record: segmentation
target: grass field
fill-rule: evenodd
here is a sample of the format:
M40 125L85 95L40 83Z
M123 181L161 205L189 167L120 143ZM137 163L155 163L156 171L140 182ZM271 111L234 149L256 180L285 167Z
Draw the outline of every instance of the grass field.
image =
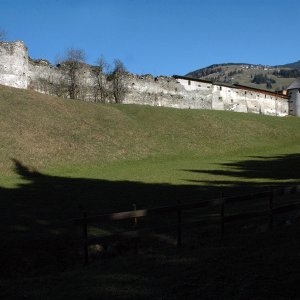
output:
M19 90L0 86L0 194L1 246L0 265L2 271L0 296L9 299L100 299L199 299L200 295L205 299L268 299L277 291L282 299L291 299L300 293L297 289L287 292L293 285L299 259L297 252L299 247L293 240L297 234L297 227L290 234L283 231L273 235L249 235L237 239L233 235L222 247L217 239L206 242L199 238L196 231L189 236L190 246L177 253L172 246L172 234L164 236L164 240L170 242L150 241L139 257L131 253L112 259L104 259L83 270L72 254L72 243L66 250L61 243L75 234L69 229L57 224L64 220L80 216L79 206L84 207L89 214L131 210L134 202L138 208L144 208L175 203L179 198L182 202L216 197L222 192L226 195L256 190L284 184L299 183L300 149L300 118L288 117L283 118L230 112L195 110L181 110L132 105L103 105L49 97L30 91ZM277 278L268 269L272 263L276 263L284 257L284 263L279 263ZM286 269L293 259L292 275L286 276ZM261 279L265 280L267 289L256 281ZM293 247L287 260L285 250ZM274 247L278 247L279 251L268 256ZM254 243L261 243L261 247L257 250ZM256 270L253 262L260 265ZM282 287L275 288L281 281ZM247 270L242 278L242 270Z
M206 168L212 162L221 164L225 161L247 160L248 156L255 155L267 156L291 154L298 152L300 134L298 129L300 120L291 117L279 118L250 114L196 110L179 110L131 105L99 105L92 103L54 98L33 92L0 87L0 115L1 137L0 168L2 176L1 183L6 184L14 181L15 176L12 159L18 160L27 166L51 174L78 177L135 180L151 182L183 183L181 172L173 174L175 170L187 169L193 166L201 168L204 163Z

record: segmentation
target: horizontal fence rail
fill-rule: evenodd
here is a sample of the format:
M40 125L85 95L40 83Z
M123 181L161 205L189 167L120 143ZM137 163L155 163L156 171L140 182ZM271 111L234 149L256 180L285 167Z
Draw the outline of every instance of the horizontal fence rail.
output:
M296 193L300 191L300 185L292 186L277 188L271 188L267 191L260 192L236 196L222 197L208 200L182 204L179 200L177 205L158 207L146 209L141 209L137 210L134 204L134 210L100 215L88 216L86 212L82 212L84 217L70 220L69 223L82 226L84 257L84 263L87 264L89 259L88 247L91 244L99 242L107 242L122 238L134 239L138 250L138 238L156 232L162 232L176 228L177 233L176 238L178 247L182 246L182 225L193 224L220 224L221 228L221 236L223 237L225 233L225 224L232 222L246 220L261 217L269 217L269 229L272 230L274 221L273 218L275 214L286 213L295 210L300 209L300 202L287 204L274 207L274 196L281 196ZM88 225L91 224L110 221L128 220L133 219L132 227L134 229L99 237L88 237ZM247 212L226 214L226 204L243 203L259 199L267 199L268 209ZM164 226L153 226L150 228L138 229L138 219L150 216L157 216L171 213L176 214L176 223ZM219 207L219 213L212 213L198 216L196 221L183 222L182 212L200 208L208 208L210 207Z

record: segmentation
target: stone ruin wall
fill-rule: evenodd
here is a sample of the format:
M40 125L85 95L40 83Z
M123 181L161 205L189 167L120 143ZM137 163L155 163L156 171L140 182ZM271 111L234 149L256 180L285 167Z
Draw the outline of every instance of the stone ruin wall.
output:
M253 113L276 116L284 116L288 115L289 110L289 106L288 99L279 95L266 93L261 92L253 90L248 90L237 88L222 86L214 85L212 105L212 109L227 110L239 112L249 113Z
M218 110L223 110L248 113L253 113L277 116L283 116L288 115L288 99L275 94L259 92L260 91L246 90L241 88L219 84L214 84L206 82L188 80L179 78L178 81L186 90L194 92L198 97L196 102L204 101L210 104L209 109Z
M128 104L137 104L178 108L226 110L241 112L259 113L269 115L284 116L288 114L288 100L282 97L255 91L244 90L240 88L229 87L211 83L164 76L154 77L151 75L141 75L127 74L124 80L127 90L126 96L123 103ZM21 88L29 88L45 94L68 97L68 91L62 88L62 85L67 86L68 82L68 78L63 68L55 66L44 60L33 60L28 57L28 53L24 43L18 41L13 43L9 42L4 42L0 43L0 84ZM80 77L82 88L79 95L79 98L86 101L95 101L95 90L97 87L97 79L94 68L88 65L84 65Z
M68 76L65 69L60 66L55 66L51 65L48 61L44 60L33 60L29 58L28 84L28 88L46 94L68 98L68 92L67 88L68 84ZM95 75L92 69L89 65L83 65L81 70L80 79L80 86L82 86L79 93L79 98L86 101L95 101L94 90L97 83Z
M211 90L207 89L204 89L200 92L196 90L187 90L176 78L162 76L158 77L154 77L150 75L137 75L129 74L126 79L127 93L124 103L133 104L141 104L145 105L169 107L176 108L207 109L211 109Z
M28 51L23 42L17 41L13 43L9 42L0 42L0 84L11 86L13 87L27 89L28 61Z

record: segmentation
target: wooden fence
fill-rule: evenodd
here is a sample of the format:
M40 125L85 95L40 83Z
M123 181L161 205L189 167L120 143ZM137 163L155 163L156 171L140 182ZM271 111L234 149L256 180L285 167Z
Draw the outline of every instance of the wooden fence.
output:
M88 265L89 257L89 245L125 237L136 239L146 235L156 230L165 231L171 228L176 228L176 239L177 247L182 247L182 233L183 225L188 223L183 221L182 212L188 210L212 207L218 208L219 213L212 213L200 216L192 223L205 224L219 224L221 236L224 237L225 231L225 225L230 222L245 220L264 216L268 217L268 224L269 230L273 230L274 216L277 214L289 212L300 208L300 202L295 201L292 203L276 206L274 204L274 197L300 192L300 185L298 186L293 186L271 189L267 191L238 196L222 197L214 199L182 204L179 200L176 205L137 210L135 205L133 211L128 211L109 214L89 216L84 211L82 218L74 219L70 221L76 225L80 225L82 229L84 256L84 263ZM118 233L103 237L89 237L88 232L88 226L93 223L122 220L132 219L132 230ZM226 209L227 205L235 203L242 203L259 199L267 199L268 209L258 211L232 214L227 214ZM153 216L164 215L162 214L176 213L176 223L169 226L162 226L143 229L138 229L138 219Z

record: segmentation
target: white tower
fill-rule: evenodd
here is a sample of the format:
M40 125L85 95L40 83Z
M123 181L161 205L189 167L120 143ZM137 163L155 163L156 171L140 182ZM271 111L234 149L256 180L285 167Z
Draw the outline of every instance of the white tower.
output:
M289 114L292 115L296 116L300 116L300 78L297 78L294 82L287 87L288 94L289 98Z

